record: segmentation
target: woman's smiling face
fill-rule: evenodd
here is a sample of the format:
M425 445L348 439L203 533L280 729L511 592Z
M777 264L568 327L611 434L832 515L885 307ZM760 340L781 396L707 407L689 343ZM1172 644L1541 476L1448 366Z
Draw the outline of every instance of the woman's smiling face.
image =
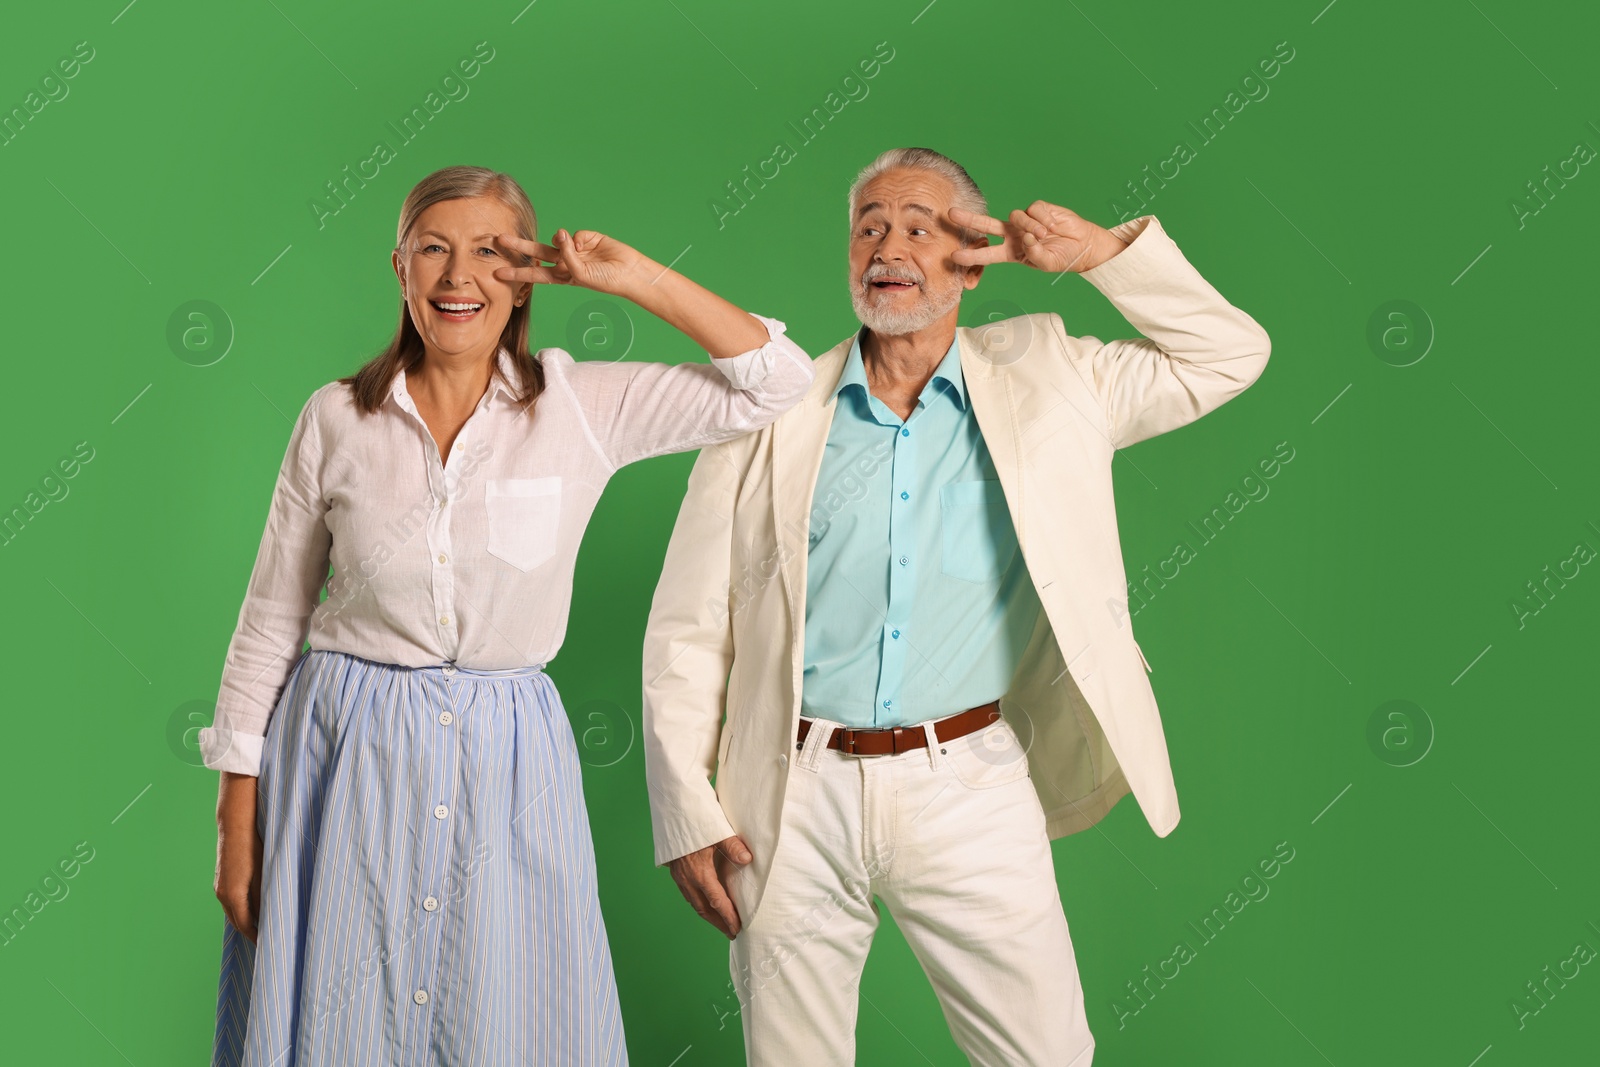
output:
M436 202L419 215L403 247L392 258L413 323L430 351L443 354L493 354L514 306L527 298L530 284L502 282L492 275L495 268L513 263L494 246L494 234L503 232L532 238L519 232L513 211L494 197L467 197Z

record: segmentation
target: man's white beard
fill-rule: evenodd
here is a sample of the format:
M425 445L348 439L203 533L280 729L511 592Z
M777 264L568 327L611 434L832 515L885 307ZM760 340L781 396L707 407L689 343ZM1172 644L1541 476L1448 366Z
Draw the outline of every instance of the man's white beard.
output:
M938 292L920 291L920 298L911 308L899 309L886 307L876 308L868 303L867 286L856 284L851 287L852 303L859 321L874 333L892 336L901 336L922 330L940 319L958 305L963 289L960 274L951 278L948 288Z

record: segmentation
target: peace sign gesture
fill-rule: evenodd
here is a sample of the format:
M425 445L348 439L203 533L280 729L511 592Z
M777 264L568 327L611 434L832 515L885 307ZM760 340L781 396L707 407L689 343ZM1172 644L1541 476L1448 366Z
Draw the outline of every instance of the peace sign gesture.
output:
M1127 245L1107 230L1085 219L1069 209L1038 200L1027 211L1013 210L1006 222L959 208L951 208L948 216L957 225L1002 237L1002 243L982 247L959 249L952 254L953 261L964 266L1008 262L1021 262L1050 273L1069 271L1080 273L1099 265L1121 251Z
M554 246L524 239L509 233L498 233L494 239L504 249L532 257L535 264L524 267L501 266L493 273L497 279L509 282L575 285L594 290L619 295L645 257L631 247L596 231L582 230L570 235L565 229L559 229L554 236Z

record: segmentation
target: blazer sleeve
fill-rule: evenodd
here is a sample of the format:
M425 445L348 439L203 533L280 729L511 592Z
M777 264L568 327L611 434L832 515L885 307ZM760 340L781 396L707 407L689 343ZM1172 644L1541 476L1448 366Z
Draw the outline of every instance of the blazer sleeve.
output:
M712 787L735 648L731 615L731 561L734 506L757 434L702 449L692 470L651 605L643 648L642 734L657 866L715 843L735 834Z
M1144 338L1103 342L1093 336L1069 337L1058 315L1047 316L1077 370L1102 402L1114 448L1121 448L1190 423L1242 392L1260 376L1271 353L1268 333L1248 314L1229 303L1188 261L1154 216L1143 216L1112 228L1110 232L1129 243L1118 255L1081 275L1105 295Z

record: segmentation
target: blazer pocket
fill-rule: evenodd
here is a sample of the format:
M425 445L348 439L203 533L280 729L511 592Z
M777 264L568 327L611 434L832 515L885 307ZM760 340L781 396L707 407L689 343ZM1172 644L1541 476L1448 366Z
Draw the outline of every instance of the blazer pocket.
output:
M528 571L549 560L555 551L560 522L562 478L557 476L527 479L490 479L485 481L485 506L487 518L486 548L489 553L521 571Z
M1015 529L1001 485L998 480L976 480L947 483L940 491L942 572L947 576L970 582L984 582L996 580L1010 563L1017 549Z

